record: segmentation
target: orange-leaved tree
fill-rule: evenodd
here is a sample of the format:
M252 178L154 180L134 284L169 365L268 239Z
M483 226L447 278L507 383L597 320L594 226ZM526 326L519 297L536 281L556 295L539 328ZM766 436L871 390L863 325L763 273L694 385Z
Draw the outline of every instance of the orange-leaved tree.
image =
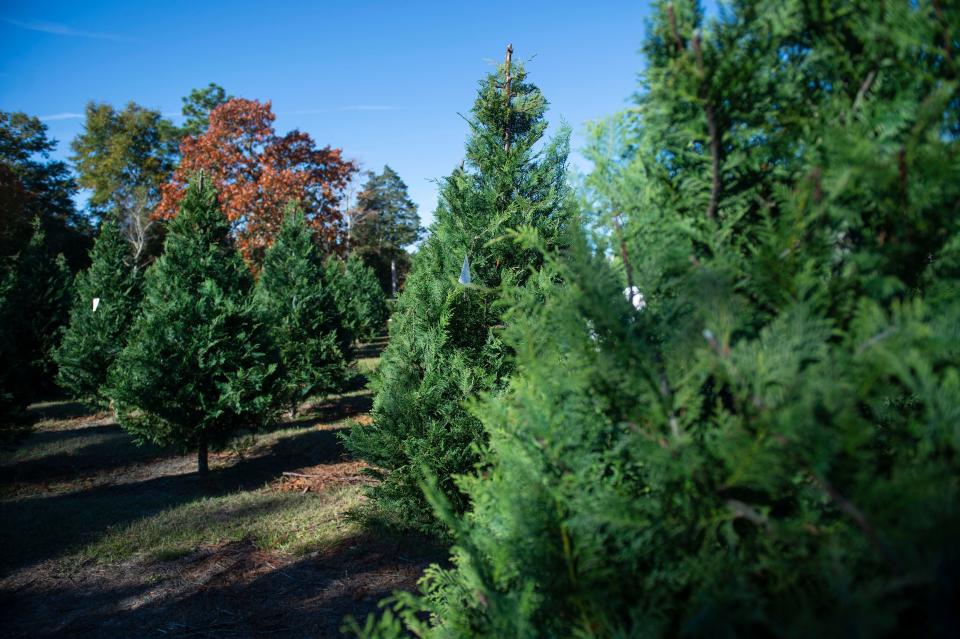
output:
M346 231L339 206L343 191L357 165L343 158L341 149L327 147L318 148L308 134L295 130L279 137L272 126L275 119L270 102L234 98L217 107L210 113L208 129L202 135L184 137L180 144L181 160L170 182L162 186L162 197L155 214L159 218L175 217L190 178L200 169L210 177L218 192L221 208L231 222L238 246L249 263L255 268L261 263L266 250L272 243L283 221L285 207L291 201L298 201L326 252L338 252Z

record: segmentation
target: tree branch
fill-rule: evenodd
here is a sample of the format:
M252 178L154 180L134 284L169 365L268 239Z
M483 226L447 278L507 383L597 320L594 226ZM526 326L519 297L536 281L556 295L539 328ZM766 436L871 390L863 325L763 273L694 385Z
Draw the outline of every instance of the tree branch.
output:
M722 186L720 174L720 160L721 148L720 137L717 125L714 107L709 98L703 59L700 33L697 29L693 42L693 46L696 58L697 67L701 77L700 96L704 104L704 111L708 130L711 161L711 187L710 200L706 212L706 217L710 219L714 218L717 210Z
M505 60L505 66L506 80L505 85L506 107L507 111L505 128L504 133L504 151L509 153L510 147L510 143L511 107L511 93L512 77L511 73L512 53L512 43L507 45Z

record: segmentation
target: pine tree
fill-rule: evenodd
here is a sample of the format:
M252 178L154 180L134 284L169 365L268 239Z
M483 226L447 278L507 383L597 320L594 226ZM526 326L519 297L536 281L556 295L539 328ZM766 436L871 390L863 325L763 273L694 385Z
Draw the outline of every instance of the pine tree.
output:
M374 268L383 286L383 290L395 298L399 290L399 274L408 267L409 257L405 249L419 240L422 235L416 204L409 198L407 186L396 172L387 165L380 174L370 173L367 181L358 195L356 205L351 212L350 241L350 250L362 256L365 261Z
M345 261L335 257L329 258L326 265L327 279L333 289L340 314L347 329L358 340L368 340L380 335L386 326L389 314L385 295L375 272L358 256L353 254Z
M70 306L72 279L63 255L52 256L40 220L36 218L33 224L33 233L27 246L16 256L10 269L0 277L0 417L9 422L30 402L52 390L57 369L52 354L59 340Z
M139 307L141 282L140 271L132 264L133 260L129 246L115 222L105 222L90 254L91 266L78 276L75 283L74 304L62 342L53 356L58 366L57 383L73 396L93 406L106 405L109 401L102 391L110 368L125 345L127 333Z
M301 210L290 208L275 242L267 251L255 291L255 297L278 347L285 374L285 397L293 415L300 404L311 396L331 393L341 389L346 376L352 336L339 311L333 289L324 270L323 259L315 243L312 230Z
M644 46L648 63L638 109L597 130L599 168L588 182L601 233L576 240L570 260L552 261L540 294L515 297L507 341L517 350L518 370L507 393L487 397L478 409L489 437L483 475L460 478L473 508L459 518L436 488L431 500L456 532L452 569L430 568L420 596L398 595L386 615L354 630L363 636L482 637L952 636L960 622L956 607L960 489L956 416L960 411L960 288L960 152L957 65L949 28L960 14L937 3L741 1L707 26L694 3L661 4ZM646 305L638 310L622 292L631 283L642 291ZM622 232L608 217L622 214Z
M413 267L392 319L390 340L377 373L372 425L353 429L345 442L351 451L382 470L381 481L372 492L382 513L398 525L440 531L419 488L424 478L432 475L457 510L465 508L467 501L453 481L453 475L470 471L477 460L476 446L484 440L479 422L464 405L484 392L501 389L511 370L510 356L498 332L504 318L497 302L501 292L525 285L530 274L542 264L542 254L516 244L513 235L521 228L539 236L552 250L562 243L568 219L565 178L568 137L565 131L538 151L536 147L548 125L543 118L547 102L537 88L527 81L523 66L512 65L509 61L481 82L474 108L464 165L443 182L434 226L414 258ZM457 280L468 260L469 285Z
M207 473L208 448L223 446L238 429L255 429L271 422L275 414L280 378L277 353L251 299L252 277L230 236L230 224L218 209L215 190L201 177L190 185L178 216L170 223L163 253L146 272L141 312L130 331L128 342L109 375L106 395L113 401L120 425L141 440L198 450L198 471Z

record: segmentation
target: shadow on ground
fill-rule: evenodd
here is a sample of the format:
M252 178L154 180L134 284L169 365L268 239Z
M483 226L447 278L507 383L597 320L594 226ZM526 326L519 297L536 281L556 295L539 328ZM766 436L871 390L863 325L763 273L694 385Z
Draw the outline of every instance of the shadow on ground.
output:
M58 558L98 540L110 530L169 508L202 498L258 488L284 470L308 464L320 464L340 460L344 454L335 430L314 430L305 428L300 432L276 441L267 452L257 457L243 460L226 468L214 469L205 477L192 473L162 476L135 482L103 485L75 492L50 496L39 496L0 502L0 572L19 568L41 560ZM31 462L26 462L28 471L36 472Z
M221 457L205 478L193 472L194 457L152 446L139 446L105 416L93 416L77 402L51 402L30 408L32 422L61 421L40 428L0 462L0 487L19 486L0 502L0 582L14 574L0 589L0 614L3 637L220 637L337 637L346 614L361 620L377 609L377 602L395 590L412 590L427 564L443 559L444 550L428 540L379 530L373 524L324 553L300 557L258 548L251 539L198 547L190 555L159 561L142 556L116 563L81 560L57 561L105 538L113 532L166 510L207 498L260 489L286 470L341 462L345 455L338 436L349 428L342 424L371 410L372 394L363 391L367 378L361 373L347 394L314 403L296 420L277 424L274 435L267 434L245 459ZM286 492L233 507L226 516L280 516ZM383 350L385 339L360 347L359 357L374 358ZM204 522L185 521L184 525L217 523L218 513L197 509Z
M368 342L361 344L354 349L354 358L358 360L363 359L375 358L380 357L388 342L388 337L384 335L376 338Z
M113 422L91 426L41 431L30 433L24 443L40 451L36 456L16 462L0 466L0 484L23 483L46 483L59 480L73 480L88 474L107 472L136 464L143 464L177 453L173 448L164 448L148 444L138 446L132 438Z
M195 554L171 565L153 583L117 584L118 578L108 574L86 587L36 593L17 593L0 602L0 611L7 607L32 610L30 625L20 623L20 616L11 618L8 637L86 638L113 637L223 637L241 639L259 637L312 638L339 637L344 618L350 615L362 622L368 614L377 610L377 602L397 589L411 590L426 566L440 558L439 548L422 539L366 535L349 539L329 552L279 565L270 553L257 550L249 541L235 542Z
M49 401L39 402L28 407L24 413L24 417L32 423L48 420L66 420L87 417L91 414L91 409L78 401L59 401L54 398Z

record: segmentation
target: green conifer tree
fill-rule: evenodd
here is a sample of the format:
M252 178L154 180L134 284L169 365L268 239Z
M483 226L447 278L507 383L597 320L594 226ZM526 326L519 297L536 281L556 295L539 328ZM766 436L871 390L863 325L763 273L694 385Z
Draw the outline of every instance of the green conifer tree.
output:
M622 233L613 224L591 244L581 237L570 260L551 263L552 287L516 299L507 341L517 349L518 369L508 392L479 406L490 439L484 474L460 479L473 509L459 518L435 488L431 499L456 532L452 569L431 568L419 597L399 595L387 615L354 629L364 636L483 637L953 636L960 621L953 600L959 586L960 472L960 357L958 285L960 281L960 125L955 40L950 31L960 14L937 3L741 1L707 26L694 3L661 4L646 41L647 68L639 112L597 132L607 147L591 180L591 201L626 218ZM623 289L631 283L642 291L644 304L628 302Z
M327 280L333 288L340 314L349 331L357 340L368 340L379 335L385 329L389 314L385 295L374 269L366 264L363 259L356 255L352 255L345 261L333 256L326 262Z
M48 247L45 233L38 217L33 223L33 233L29 242L14 259L11 267L0 278L0 420L9 421L30 402L53 390L57 368L52 356L68 314L71 296L72 278L63 255L52 256Z
M312 231L301 211L290 208L274 243L267 251L255 291L255 298L278 348L285 375L285 398L293 415L300 404L311 396L331 393L341 389L346 378L352 336L342 319L331 284L324 269L323 259L314 240Z
M208 472L208 448L223 446L238 429L255 429L271 422L275 415L280 377L277 352L251 298L253 279L231 239L229 223L217 207L215 190L200 175L189 187L178 215L170 224L162 256L146 271L141 312L130 331L127 344L109 374L106 395L113 401L120 425L141 440L198 450L198 472Z
M439 531L419 487L424 478L432 475L458 511L468 503L453 481L453 475L470 471L477 460L476 446L483 441L481 424L464 406L481 393L501 388L512 367L498 331L504 319L497 301L501 293L523 285L542 262L542 254L519 246L512 235L522 227L539 236L551 250L562 243L568 221L565 178L568 137L566 130L543 148L537 148L547 126L544 116L547 103L538 89L528 81L523 66L510 64L510 48L507 62L481 82L473 113L464 166L443 181L435 223L418 252L392 320L389 343L377 373L372 425L353 429L345 441L352 452L384 471L372 492L384 514L400 525Z
M395 298L400 288L400 275L409 268L409 256L405 248L418 241L423 233L415 204L408 195L407 186L396 172L387 165L380 174L371 173L357 197L356 204L350 212L349 246L351 253L358 253L375 271L385 291Z
M104 222L90 254L91 266L76 277L74 303L62 342L53 356L59 368L57 378L58 384L73 396L93 406L106 405L109 401L102 391L110 368L125 345L127 333L139 308L141 280L140 271L133 265L129 245L115 222Z

